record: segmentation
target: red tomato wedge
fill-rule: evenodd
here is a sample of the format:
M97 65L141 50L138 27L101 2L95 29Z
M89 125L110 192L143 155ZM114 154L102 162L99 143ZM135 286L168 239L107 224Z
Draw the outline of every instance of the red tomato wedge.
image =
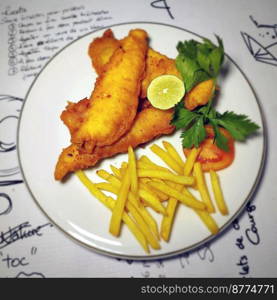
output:
M226 168L231 165L234 159L235 153L234 140L228 131L223 128L220 128L220 132L227 138L227 140L229 151L227 152L223 150L216 146L214 142L214 131L211 125L206 125L205 127L207 135L205 140L200 144L200 152L198 156L197 161L201 163L203 172L207 172L211 170L217 171ZM186 158L192 149L185 148L184 151Z

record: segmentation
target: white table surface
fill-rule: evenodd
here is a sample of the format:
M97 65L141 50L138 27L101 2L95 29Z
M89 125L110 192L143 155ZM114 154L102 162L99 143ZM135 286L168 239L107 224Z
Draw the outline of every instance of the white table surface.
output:
M2 0L0 4L0 35L1 39L0 58L0 147L0 277L277 277L277 271L277 224L276 220L277 204L276 166L277 160L277 141L275 132L277 109L277 21L276 17L277 5L276 0L258 1L175 0L161 1L110 0L44 1ZM152 261L125 261L97 254L73 241L51 224L34 202L22 180L16 154L16 134L17 122L21 106L28 90L37 73L54 54L73 39L99 27L134 21L158 22L178 26L212 39L215 33L223 38L226 52L234 59L246 75L254 89L263 109L267 127L268 149L265 167L261 182L248 206L233 226L217 239L195 251L164 260ZM5 244L3 237L12 228L17 228L21 225L30 230L41 228L37 234ZM271 60L262 60L256 48L251 54L242 36L242 32L256 40L265 47L270 45ZM34 53L34 49L27 44L41 40L48 41L45 47L40 47L40 53ZM56 26L61 20L70 25L71 31L61 34L63 28ZM55 12L57 19L51 21ZM167 5L168 9L158 8ZM239 247L239 240L244 245ZM33 52L26 55L26 51ZM25 34L30 29L29 35ZM30 40L24 40L28 36Z

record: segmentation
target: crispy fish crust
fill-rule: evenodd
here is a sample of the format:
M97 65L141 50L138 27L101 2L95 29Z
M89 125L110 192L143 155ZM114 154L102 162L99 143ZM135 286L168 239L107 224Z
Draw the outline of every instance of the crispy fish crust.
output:
M181 75L177 69L175 65L175 60L171 59L164 55L150 48L149 47L147 54L145 71L145 75L143 80L142 82L141 95L140 93L141 98L146 98L147 96L147 89L151 81L155 78L162 75L174 75L181 79L182 79Z
M166 74L169 75L174 75L182 79L181 75L177 69L175 64L175 60L168 57L150 48L147 50L145 73L142 83L140 98L147 98L147 89L150 83L155 77ZM89 53L92 60L92 63L97 73L99 74L104 71L106 63L119 46L119 41L115 38L111 29L107 29L104 33L102 37L96 39L90 44ZM186 94L184 101L185 107L190 110L192 110L200 105L205 105L209 100L214 87L210 79L199 84Z
M165 111L150 107L139 112L130 131L128 132L115 143L111 145L102 147L95 147L93 153L89 154L80 152L78 146L73 144L63 150L59 158L55 171L55 180L61 180L69 173L77 170L84 169L94 166L99 161L105 158L114 156L114 155L127 152L129 146L136 147L139 145L146 143L161 135L169 134L174 131L175 127L170 124L173 113L173 109Z
M93 66L98 75L104 72L105 68L106 68L109 61L114 52L119 48L120 48L120 41L115 38L113 33L111 29L109 29L104 32L103 37L99 37L93 40L90 45L88 51L88 53L91 59L92 63Z
M170 110L165 111L153 108L148 101L142 101L136 116L134 123L130 130L115 143L111 145L102 147L95 147L94 152L86 153L75 144L73 144L63 150L59 158L55 171L55 179L60 180L69 173L80 169L84 169L93 166L99 161L103 159L123 152L127 152L129 144L134 148L139 145L146 143L161 135L173 133L174 128L170 123L174 111ZM118 49L118 40L115 39L111 30L107 30L102 37L94 40L90 45L89 50L89 54L92 60L92 63L99 75L104 72L108 65L107 62ZM159 53L151 49L147 51L146 64L146 68L144 76L144 89L147 89L147 86L154 77L168 72L175 75L174 61ZM84 99L76 103L69 102L66 108L61 115L61 118L70 131L71 135L78 131L84 119L90 104L90 99Z
M145 58L148 47L147 34L144 30L136 29L130 31L128 36L120 41L121 45L112 56L106 67L105 72L101 73L96 82L94 90L90 98L89 108L85 111L83 121L78 129L72 135L71 140L73 144L77 144L85 152L91 153L95 146L101 146L110 145L119 139L131 126L134 120L137 110L138 102L138 98L145 67Z
M76 103L68 102L68 104L65 109L62 113L60 118L68 128L71 135L73 135L79 128L83 121L85 112L88 108L90 103L90 99L86 98L83 99Z
M78 144L73 144L63 150L59 158L55 171L55 179L61 180L69 173L81 169L85 169L93 166L103 159L121 153L127 152L129 144L134 148L140 145L148 142L161 135L169 134L173 132L175 128L170 124L173 114L173 110L169 110L165 111L153 108L147 100L145 101L140 100L141 103L134 122L131 128L113 144L104 146L96 146L93 151L87 153L80 148ZM141 91L140 96L145 99L147 92L147 88L151 81L156 77L165 74L177 75L180 79L181 76L175 66L175 61L160 53L149 48L146 55L146 63L144 76L141 85ZM120 47L120 41L116 40L111 30L107 30L102 37L94 40L90 45L89 52L94 67L99 76L109 70L109 66L108 62ZM83 123L86 117L87 112L90 107L91 100L86 98L76 103L69 102L66 108L61 115L61 118L70 131L71 135L75 134ZM187 96L190 100L186 100L189 109L193 105L206 104L200 100L208 97L196 97L199 93L195 92L200 88L191 90ZM210 94L205 89L201 89L202 94ZM110 113L107 117L110 118Z
M146 55L146 59L145 74L142 83L141 98L146 98L147 94L147 89L150 83L155 77L166 74L169 75L174 75L181 78L181 75L177 69L175 65L175 60L171 59L164 55L150 48L149 48ZM94 68L99 76L105 69L109 60L113 54L120 46L120 42L115 38L113 33L111 29L107 29L104 33L102 37L97 38L92 41L89 47L89 54L91 58Z
M211 97L214 92L214 87L215 89L214 83L212 79L209 79L198 84L189 91L185 96L184 100L185 106L188 110L192 110L196 108L197 106L204 105L209 101Z

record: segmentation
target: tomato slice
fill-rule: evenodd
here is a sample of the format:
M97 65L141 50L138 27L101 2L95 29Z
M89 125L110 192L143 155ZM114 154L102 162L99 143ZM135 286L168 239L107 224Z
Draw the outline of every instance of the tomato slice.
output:
M202 165L202 169L205 173L211 170L220 170L226 168L231 165L234 159L235 153L234 140L228 131L223 128L220 128L220 132L227 138L227 140L229 151L227 152L217 147L214 141L214 137L215 135L212 126L206 125L205 127L207 135L205 140L200 144L200 152L197 159ZM185 148L184 151L186 158L192 149Z

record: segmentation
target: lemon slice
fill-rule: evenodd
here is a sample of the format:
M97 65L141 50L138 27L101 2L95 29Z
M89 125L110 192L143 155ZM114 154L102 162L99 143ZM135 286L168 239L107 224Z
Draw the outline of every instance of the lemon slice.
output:
M155 107L163 110L171 108L176 104L184 97L185 93L185 87L183 81L177 77L173 75L161 75L152 80L147 90L147 97L151 104Z

